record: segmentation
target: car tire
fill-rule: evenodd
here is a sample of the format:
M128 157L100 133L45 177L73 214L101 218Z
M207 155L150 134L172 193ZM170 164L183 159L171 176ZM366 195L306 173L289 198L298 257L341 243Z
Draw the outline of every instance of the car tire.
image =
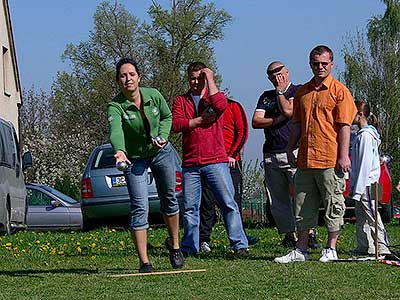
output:
M83 217L83 223L82 230L83 232L87 232L93 230L96 226L97 225L95 221L92 219L87 218Z
M392 219L393 215L393 206L392 202L389 204L382 204L381 207L380 212L381 218L383 223L390 223Z
M5 208L6 213L5 224L4 223L3 227L0 232L1 235L11 235L12 231L11 223L10 212L10 206L8 200L6 203L6 210Z

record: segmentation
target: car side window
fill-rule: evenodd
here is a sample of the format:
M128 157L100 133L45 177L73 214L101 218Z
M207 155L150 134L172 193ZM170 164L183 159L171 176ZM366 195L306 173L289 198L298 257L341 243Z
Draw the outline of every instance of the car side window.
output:
M9 148L8 135L7 126L0 124L0 163L4 165L10 166L11 164L9 152Z
M93 162L92 167L92 169L96 169L111 168L115 167L115 160L114 153L111 147L110 149L105 149L101 150L97 153L96 158Z
M6 154L5 147L6 147L5 138L3 132L3 127L1 123L0 124L0 164L5 163L5 152Z
M27 192L27 196L29 205L34 206L46 206L51 204L51 202L52 198L42 192L41 192L37 190L28 189Z
M21 151L20 146L17 135L16 134L15 130L13 130L13 134L15 145L15 150L16 162L18 166L21 164Z

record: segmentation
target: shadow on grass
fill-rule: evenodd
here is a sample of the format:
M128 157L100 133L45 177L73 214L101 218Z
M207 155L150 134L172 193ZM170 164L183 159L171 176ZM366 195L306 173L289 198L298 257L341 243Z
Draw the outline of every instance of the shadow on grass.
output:
M39 277L43 277L42 274L85 274L83 275L99 273L97 269L76 268L70 269L61 268L63 269L47 269L49 270L36 269L20 270L6 271L0 270L0 276L9 276L14 277L18 276Z

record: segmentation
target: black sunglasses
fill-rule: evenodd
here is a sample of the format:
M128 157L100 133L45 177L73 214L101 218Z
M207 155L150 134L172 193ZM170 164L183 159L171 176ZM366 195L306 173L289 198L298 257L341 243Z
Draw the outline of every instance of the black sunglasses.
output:
M324 67L328 66L331 62L324 62L326 61L322 62L313 61L311 62L312 66L317 67L319 67L320 64Z

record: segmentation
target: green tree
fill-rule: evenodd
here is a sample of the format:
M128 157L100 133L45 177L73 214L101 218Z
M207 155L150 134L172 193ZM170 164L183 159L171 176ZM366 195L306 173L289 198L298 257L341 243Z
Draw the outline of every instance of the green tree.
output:
M202 0L178 0L170 2L172 7L164 8L155 1L148 11L151 18L151 23L143 25L143 42L147 45L148 69L147 77L151 86L158 88L171 106L176 95L184 93L188 89L187 80L187 74L186 70L188 63L196 61L202 61L216 72L217 69L213 45L214 42L223 38L223 31L232 18L224 9L218 10L214 3L202 4ZM170 138L175 146L180 150L181 135L171 134ZM216 80L220 82L220 76L216 75Z
M58 73L52 87L52 94L50 98L51 112L51 130L53 142L63 146L58 154L62 160L59 181L66 174L70 175L71 180L79 180L88 156L94 147L108 140L106 113L106 104L117 94L118 90L115 79L115 64L122 57L132 57L137 60L143 74L141 84L159 89L170 105L175 95L184 92L187 87L187 78L185 70L188 63L200 59L216 70L213 42L223 38L223 29L231 21L231 16L223 10L217 10L214 3L202 5L200 0L179 0L171 2L170 7L164 8L154 0L148 11L151 22L141 22L116 1L105 1L98 6L94 15L94 26L87 41L67 45L62 57L71 66L71 71ZM173 139L175 144L181 141Z
M148 12L152 20L151 24L145 24L143 37L148 50L148 55L150 67L148 76L152 85L157 86L166 99L171 104L175 96L186 91L187 87L187 79L186 68L189 63L195 61L201 61L205 63L213 69L217 71L213 45L214 42L223 38L223 30L232 18L225 10L217 10L213 2L203 5L201 0L178 0L172 2L171 8L166 9L154 1Z
M345 69L343 76L346 83L356 98L360 98L366 100L370 105L374 114L378 116L380 123L380 129L382 140L381 151L389 153L394 157L392 169L397 176L400 165L400 153L398 146L400 139L400 116L399 112L400 102L400 52L400 4L398 0L383 0L387 8L383 16L376 16L370 19L365 33L359 31L356 35L349 38L349 42L343 50L345 62Z

